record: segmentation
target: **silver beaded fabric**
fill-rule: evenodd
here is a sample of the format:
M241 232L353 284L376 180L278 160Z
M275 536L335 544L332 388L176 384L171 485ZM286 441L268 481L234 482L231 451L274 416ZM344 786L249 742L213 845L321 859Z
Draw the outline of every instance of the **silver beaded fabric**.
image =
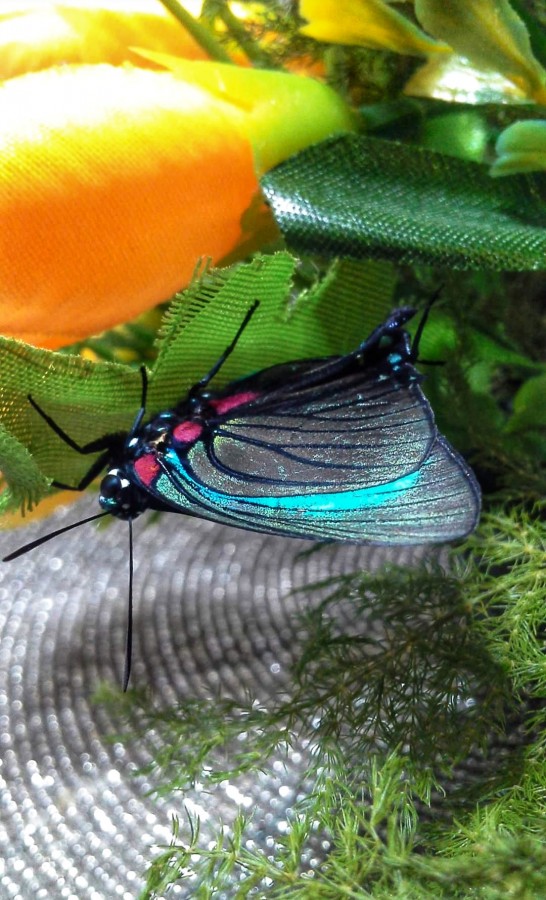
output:
M284 828L293 803L305 788L301 781L308 764L305 747L294 748L289 758L268 763L267 772L220 784L211 791L193 791L162 800L153 795L154 782L136 773L157 751L157 736L137 740L115 738L129 729L116 718L115 709L91 700L101 681L119 686L123 668L128 586L128 536L126 524L115 521L105 530L87 524L47 543L12 562L0 564L0 900L44 900L53 896L67 900L134 900L142 888L147 867L161 845L169 844L173 812L185 823L185 810L200 818L203 838L212 837L221 823L230 824L239 808L254 811L250 839L266 848ZM302 554L307 542L254 534L187 517L165 515L150 523L144 516L135 523L135 605L132 685L148 687L158 705L172 705L178 698L255 697L264 704L287 685L290 665L296 658L295 624L308 599L292 590L339 572L378 568L386 559L408 564L422 555L422 550L366 548L331 544L312 554ZM58 510L53 517L0 537L1 556L36 537L96 511L96 500L88 496L70 508ZM172 890L172 896L192 896L191 886L183 885Z

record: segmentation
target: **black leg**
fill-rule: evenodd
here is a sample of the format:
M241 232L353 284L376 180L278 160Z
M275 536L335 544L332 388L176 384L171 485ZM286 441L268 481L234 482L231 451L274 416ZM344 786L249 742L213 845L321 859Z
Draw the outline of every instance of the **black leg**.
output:
M145 366L142 365L139 370L140 371L142 387L141 388L141 405L129 432L126 440L129 441L135 434L140 426L145 414L147 398L148 379Z
M105 467L107 464L111 454L108 448L92 465L88 471L76 486L63 483L56 480L52 481L52 486L59 489L77 491L84 491Z
M29 394L28 400L36 411L58 437L76 452L83 455L99 452L106 449L111 448L114 436L110 434L88 443L84 445L80 445L69 436L37 403Z
M56 480L52 481L52 487L65 490L84 491L98 475L117 451L120 451L124 443L133 436L138 429L144 417L147 397L148 380L145 366L140 366L140 372L142 385L141 392L141 406L136 416L130 432L126 435L122 433L111 433L82 445L78 444L53 418L46 413L29 393L28 398L30 404L56 435L66 444L78 454L85 455L96 453L102 454L95 461L77 485L71 485Z
M419 360L418 356L420 343L424 329L426 325L432 306L437 300L441 293L443 286L440 286L429 298L420 319L412 344L412 362L419 362L431 365L444 363L424 360Z

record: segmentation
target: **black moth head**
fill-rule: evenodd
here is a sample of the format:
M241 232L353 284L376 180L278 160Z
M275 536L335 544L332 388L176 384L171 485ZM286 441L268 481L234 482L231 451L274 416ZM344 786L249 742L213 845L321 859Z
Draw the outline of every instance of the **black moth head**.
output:
M146 496L143 491L130 480L124 472L123 468L116 467L109 470L101 481L99 497L99 504L103 510L123 520L132 520L144 512L148 505Z

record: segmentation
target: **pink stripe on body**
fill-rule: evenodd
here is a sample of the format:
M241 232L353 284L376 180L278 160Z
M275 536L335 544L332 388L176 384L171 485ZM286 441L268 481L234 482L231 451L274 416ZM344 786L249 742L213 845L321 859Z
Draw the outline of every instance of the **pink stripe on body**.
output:
M150 486L160 471L160 467L153 453L149 453L138 458L135 462L133 467L136 474L142 484L146 487L150 487Z
M247 392L242 392L211 401L211 404L218 414L224 414L237 407L250 402L260 396L258 392L246 391Z
M187 420L177 426L173 431L173 438L176 443L185 444L193 443L195 441L199 438L202 432L203 428L201 424Z

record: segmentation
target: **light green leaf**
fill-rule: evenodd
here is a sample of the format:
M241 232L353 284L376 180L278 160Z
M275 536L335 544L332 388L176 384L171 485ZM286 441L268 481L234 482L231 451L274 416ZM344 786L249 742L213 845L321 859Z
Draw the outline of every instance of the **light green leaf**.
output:
M507 433L513 433L533 429L546 428L546 374L542 374L533 378L528 379L521 387L514 398L514 412L507 425Z

